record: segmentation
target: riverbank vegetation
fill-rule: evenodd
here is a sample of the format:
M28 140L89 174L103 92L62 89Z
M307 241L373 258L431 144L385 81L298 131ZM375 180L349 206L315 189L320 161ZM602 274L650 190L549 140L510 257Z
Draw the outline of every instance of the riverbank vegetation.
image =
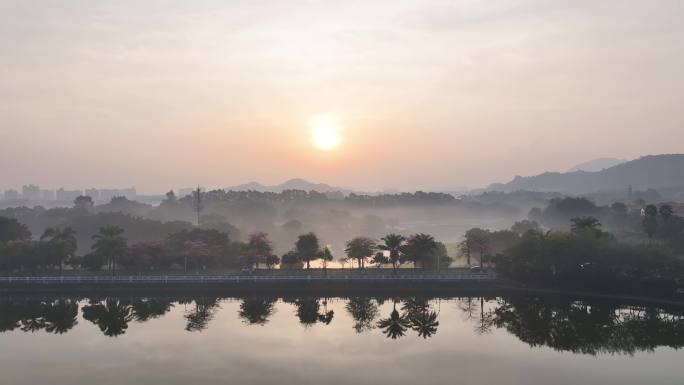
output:
M332 261L358 268L391 268L395 274L399 268L436 269L448 268L457 256L465 265L496 269L501 277L536 286L671 295L684 285L684 219L674 214L670 205L647 205L638 213L625 213L625 205L613 204L610 208L611 228L622 227L625 231L605 231L600 218L584 214L596 212L596 206L582 198L552 199L540 216L557 220L570 214L583 214L569 218L565 228L550 228L531 219L518 221L508 230L469 229L464 233L456 254L450 255L445 244L424 233L411 234L391 233L378 237L358 236L350 238L337 252L314 231L295 235L287 252L278 253L275 243L266 232L258 231L242 236L228 223L215 228L183 222L160 222L121 214L90 213L79 205L67 211L69 216L81 218L79 224L112 221L96 228L63 226L48 227L40 234L31 234L28 227L13 217L0 217L0 271L9 274L61 273L64 269L114 273L118 271L145 273L168 271L200 272L248 269L309 269L320 266L327 268ZM87 231L90 247L85 250L78 245ZM134 224L132 231L124 229L121 223ZM287 231L297 231L298 226Z

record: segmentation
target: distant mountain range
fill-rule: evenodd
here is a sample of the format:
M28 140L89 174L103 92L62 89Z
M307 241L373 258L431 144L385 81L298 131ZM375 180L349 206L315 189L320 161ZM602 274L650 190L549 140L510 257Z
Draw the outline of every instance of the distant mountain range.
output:
M312 190L323 193L336 192L343 192L345 195L354 191L340 187L332 186L322 183L313 183L299 178L295 178L280 184L274 185L265 185L257 182L253 182L225 188L228 190L240 191L251 190L265 192L281 192L284 190L299 190L312 191Z
M496 183L489 186L486 190L507 192L519 190L542 191L548 191L572 194L583 194L607 191L624 191L631 185L634 190L684 188L684 154L669 154L667 155L654 155L646 156L597 171L575 171L562 173L556 172L547 172L539 175L526 177L518 176L508 183Z
M627 162L628 160L623 159L611 158L599 158L579 164L567 171L570 172L581 171L596 172L605 169Z

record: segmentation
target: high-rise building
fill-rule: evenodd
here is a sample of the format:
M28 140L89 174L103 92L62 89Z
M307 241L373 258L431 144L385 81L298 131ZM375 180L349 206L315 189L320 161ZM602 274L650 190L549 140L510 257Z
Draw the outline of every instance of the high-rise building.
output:
M95 188L90 188L92 189L86 189L85 191L85 195L91 197L93 201L96 201L100 199L100 192L99 190Z
M61 202L64 203L70 203L74 201L77 197L83 194L82 190L66 190L62 188L61 188L57 190L56 195L56 200Z
M51 201L55 200L55 192L54 190L50 190L44 189L45 190L41 190L41 199L44 201Z
M37 185L31 184L29 185L24 185L22 188L22 197L24 200L33 201L37 201L41 199L41 191L39 186Z
M17 190L11 189L9 189L4 191L4 199L7 200L19 200L20 198L19 192Z

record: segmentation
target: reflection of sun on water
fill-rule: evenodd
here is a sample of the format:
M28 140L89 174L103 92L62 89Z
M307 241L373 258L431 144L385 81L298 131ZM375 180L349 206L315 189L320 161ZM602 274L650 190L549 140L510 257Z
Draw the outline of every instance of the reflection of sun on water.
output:
M319 149L327 151L332 150L338 147L340 143L339 127L335 119L329 116L319 116L312 119L311 126L313 130L312 135L312 141L314 146Z

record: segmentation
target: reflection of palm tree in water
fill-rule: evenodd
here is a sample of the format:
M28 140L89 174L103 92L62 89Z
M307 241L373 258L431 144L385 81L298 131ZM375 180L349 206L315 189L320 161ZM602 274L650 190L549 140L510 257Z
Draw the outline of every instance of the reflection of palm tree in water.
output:
M21 330L25 332L35 332L44 329L46 325L43 315L43 304L39 301L29 301L26 305L24 315L21 320Z
M51 303L46 304L44 308L45 330L50 333L59 334L65 333L74 327L78 323L77 319L78 311L78 305L76 301L68 299L59 299Z
M405 301L402 307L406 317L409 320L411 329L417 332L420 337L426 338L431 337L436 334L439 323L437 319L438 315L436 312L431 310L428 301L423 298L413 298Z
M407 317L399 313L396 308L397 301L395 299L393 302L393 310L388 318L383 319L379 320L377 325L382 331L385 336L392 339L396 339L404 336L411 324Z
M133 319L132 308L129 302L113 298L107 298L104 303L98 302L92 303L83 307L83 318L91 322L95 323L106 336L115 337L124 334L128 327L128 323Z

